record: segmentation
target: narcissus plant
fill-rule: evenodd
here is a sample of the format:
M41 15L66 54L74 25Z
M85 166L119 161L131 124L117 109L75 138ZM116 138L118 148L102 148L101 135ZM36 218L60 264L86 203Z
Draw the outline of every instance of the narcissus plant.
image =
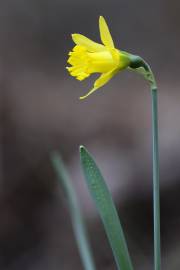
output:
M160 202L159 179L159 157L158 134L158 101L157 96L158 94L156 82L152 71L149 65L140 57L115 48L109 29L104 18L100 15L99 22L100 35L102 44L97 43L80 34L73 34L72 39L76 45L69 54L68 62L71 66L66 68L72 76L81 81L95 73L100 74L100 77L95 81L92 89L85 95L79 98L82 100L104 85L115 75L122 70L129 69L141 74L150 85L152 101L152 137L153 193L154 238L154 270L161 270L161 252L160 229ZM118 270L133 270L133 267L119 218L112 199L102 175L93 158L82 145L80 149L81 164L88 187L94 201L99 212L115 258ZM64 182L65 189L69 195L69 204L71 207L71 213L79 248L85 268L85 270L95 270L94 264L85 237L85 232L82 226L82 221L73 200L74 198L70 184L66 184L67 180L66 173L60 173L59 167L62 167L56 156L53 163L57 172L61 178L65 177Z

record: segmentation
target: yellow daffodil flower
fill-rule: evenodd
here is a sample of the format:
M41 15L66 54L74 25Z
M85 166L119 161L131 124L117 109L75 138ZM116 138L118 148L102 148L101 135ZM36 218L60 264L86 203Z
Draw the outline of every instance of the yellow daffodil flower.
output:
M101 40L103 44L100 44L95 42L80 34L72 34L72 39L76 45L70 53L69 51L69 58L67 62L72 66L66 68L72 76L81 81L88 77L94 73L101 73L100 77L95 81L94 86L86 95L80 98L81 100L85 98L101 87L105 84L115 75L121 70L127 68L130 64L130 57L128 53L120 51L114 47L114 43L111 36L109 29L104 18L100 15L99 22L99 27Z

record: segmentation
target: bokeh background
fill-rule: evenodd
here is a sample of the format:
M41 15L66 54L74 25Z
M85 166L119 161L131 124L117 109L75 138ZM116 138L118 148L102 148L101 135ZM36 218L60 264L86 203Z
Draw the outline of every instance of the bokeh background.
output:
M116 269L113 258L99 217L85 186L79 163L78 146L83 143L96 158L111 190L120 214L134 264L137 270L152 269L153 254L152 219L151 114L150 93L147 84L138 75L125 71L121 73L100 91L81 102L77 99L90 89L95 77L86 80L81 83L70 77L65 69L68 52L73 46L70 34L79 32L99 42L98 21L99 14L105 16L109 24L117 47L142 56L150 63L155 73L159 87L159 102L161 201L161 220L163 269L179 270L180 240L179 232L180 222L180 168L179 164L180 160L180 84L179 75L180 19L179 15L180 5L179 0L141 0L137 1L127 0L93 0L89 1L75 0L0 0L0 7L0 128L0 266L1 270L31 269L35 270L82 269L81 263L73 234L65 197L61 187L56 180L50 160L51 150L59 150L68 168L78 195L89 232L97 269Z

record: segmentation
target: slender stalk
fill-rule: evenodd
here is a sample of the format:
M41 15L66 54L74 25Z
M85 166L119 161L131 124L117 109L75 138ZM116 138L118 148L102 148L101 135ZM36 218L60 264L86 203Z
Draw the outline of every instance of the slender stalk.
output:
M91 251L85 226L84 221L81 214L80 208L76 194L68 174L66 169L60 156L56 151L51 154L51 158L52 164L59 180L66 194L68 203L69 205L69 209L72 222L73 228L77 243L82 262L85 270L96 270L93 258Z
M158 135L158 114L157 87L155 78L153 73L150 67L141 57L137 56L132 56L132 62L130 68L139 73L143 75L146 80L150 83L152 102L152 128L153 150L153 205L154 227L154 270L160 270L161 268L161 254L160 231L160 201L159 178L159 158Z
M159 180L159 160L158 139L158 110L157 91L157 87L152 87L151 89L152 103L152 128L153 148L153 202L154 222L154 269L156 270L160 270L161 268L161 254L160 233L160 201Z

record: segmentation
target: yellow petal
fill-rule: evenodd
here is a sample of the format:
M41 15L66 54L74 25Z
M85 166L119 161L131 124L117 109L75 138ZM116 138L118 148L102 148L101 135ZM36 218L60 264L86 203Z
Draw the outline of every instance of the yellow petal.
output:
M105 20L104 17L100 16L99 21L99 27L101 40L102 42L105 46L114 48L114 43L111 36L109 29Z
M98 87L95 87L89 91L86 95L80 97L79 99L81 100L86 98L98 89Z
M95 87L101 88L99 87L101 87L109 81L118 71L117 69L114 69L106 73L104 73L95 81L94 86Z
M93 89L92 89L85 95L80 97L80 99L84 99L86 98L98 89L107 83L118 71L117 69L114 69L106 73L104 73L95 81Z
M75 44L82 46L83 46L90 52L97 52L105 50L105 47L102 45L91 40L84 36L80 34L72 34L72 38Z

